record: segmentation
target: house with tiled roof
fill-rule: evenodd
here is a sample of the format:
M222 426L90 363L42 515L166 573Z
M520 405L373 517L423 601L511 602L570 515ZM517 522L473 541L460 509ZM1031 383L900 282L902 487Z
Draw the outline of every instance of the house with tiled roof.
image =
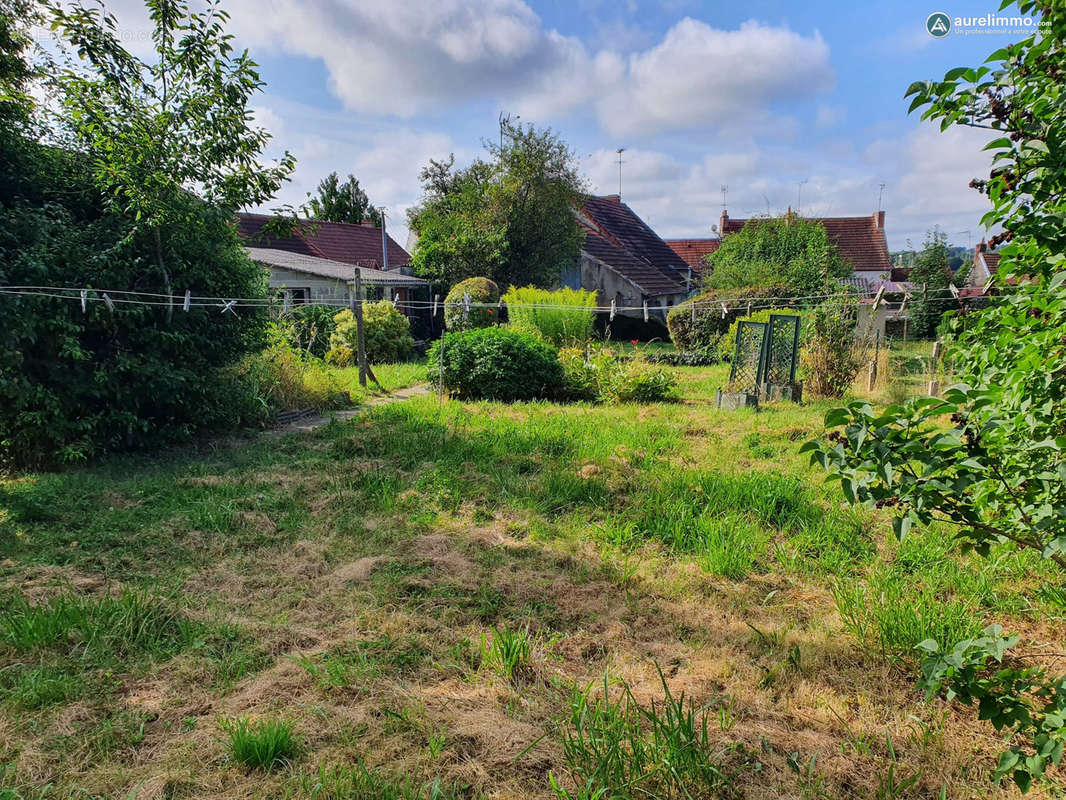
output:
M368 299L398 299L405 304L414 290L422 289L422 295L428 295L428 283L411 275L409 254L381 229L371 223L355 224L308 220L299 221L282 235L268 224L276 217L261 214L239 213L237 219L237 230L250 257L269 271L269 285L283 297L286 306L319 302L335 305L347 299L349 289L358 268Z
M564 272L561 279L563 285L597 292L599 306L609 306L612 302L620 309L631 309L617 313L632 317L643 316L643 304L648 303L649 314L664 320L667 309L687 298L693 278L691 267L627 205L622 202L619 195L589 196L575 213L585 236L578 264Z
M813 222L823 224L829 239L835 246L840 255L852 268L852 278L858 279L855 285L864 284L870 292L875 292L883 282L893 280L892 266L885 233L885 211L878 211L869 216L810 218ZM723 209L719 225L720 234L724 237L740 230L752 220L730 218Z
M707 266L707 257L717 249L721 243L721 238L697 238L693 239L671 239L665 241L697 274L701 274Z
M1000 258L999 254L991 251L983 238L975 247L973 265L967 277L967 287L984 287L998 270Z

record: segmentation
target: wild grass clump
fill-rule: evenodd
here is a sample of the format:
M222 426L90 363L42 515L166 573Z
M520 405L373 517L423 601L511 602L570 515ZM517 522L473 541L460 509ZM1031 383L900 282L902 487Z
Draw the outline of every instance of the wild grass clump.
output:
M605 676L601 687L575 691L570 704L570 719L562 740L566 769L566 778L549 773L550 782L558 800L593 800L599 798L618 800L643 800L650 798L728 797L733 793L733 780L743 766L726 765L738 748L717 745L710 736L708 724L717 704L698 706L682 693L674 698L660 670L664 699L646 706L640 704L624 682L612 698L609 678Z
M651 403L677 399L677 378L675 372L663 366L650 364L641 358L621 358L610 348L602 347L591 350L573 347L560 349L559 358L565 377L565 394L569 399L613 403Z
M199 626L155 598L136 592L126 592L116 597L94 598L65 593L38 605L32 605L21 595L10 598L0 613L0 641L21 652L49 649L61 650L65 654L77 653L81 659L98 664L112 663L143 654L162 660L193 644L199 633Z
M504 678L510 681L525 675L530 671L530 661L535 641L531 636L528 627L512 629L506 627L493 629L493 635L490 642L483 636L481 640L482 664L493 669Z
M321 360L303 351L296 351L286 345L275 345L258 354L246 358L236 370L236 376L267 415L272 417L275 412L304 409L325 410L344 407L351 402L333 370Z
M254 721L242 717L220 721L219 727L228 738L228 747L231 758L236 762L253 769L269 770L290 764L296 757L300 748L300 743L294 732L293 723L283 720L269 719Z
M919 660L915 647L926 639L952 643L979 635L984 625L973 604L961 598L950 596L923 582L908 578L888 568L883 568L872 573L866 582L839 582L833 588L833 595L846 630L856 638L864 652L870 655L878 655L886 660L911 663Z
M514 329L534 334L556 347L580 346L592 339L594 329L596 300L596 292L566 288L552 291L531 287L519 288L511 287L502 297L507 307L509 323Z

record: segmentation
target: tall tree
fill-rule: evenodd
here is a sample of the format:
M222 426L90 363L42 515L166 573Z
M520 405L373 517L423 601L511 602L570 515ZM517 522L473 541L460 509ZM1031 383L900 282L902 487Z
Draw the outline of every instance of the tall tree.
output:
M503 122L501 143L485 142L488 158L475 160L468 168L454 169L454 155L443 161L432 161L421 173L424 195L421 204L409 212L409 223L419 238L412 262L417 275L451 284L468 277L487 276L502 286L531 284L546 287L558 282L561 270L578 258L582 239L574 211L585 189L572 152L553 131Z
M711 289L733 289L754 286L785 285L796 296L808 296L826 293L826 289L851 272L851 267L839 255L834 245L830 242L824 226L792 212L781 217L752 220L742 229L723 238L722 244L708 259L712 271L706 282Z
M360 186L359 181L349 173L347 180L341 183L337 172L332 172L318 183L317 194L308 193L309 200L307 205L308 217L317 220L358 224L369 220L380 228L380 213L371 203L366 193Z
M70 59L58 80L67 125L77 144L89 155L97 184L132 223L130 235L149 235L166 293L171 294L173 265L167 265L168 230L182 221L186 206L182 196L193 194L228 212L271 200L293 169L295 159L287 152L270 166L259 161L270 137L266 131L251 125L250 99L264 86L247 51L236 53L225 27L228 17L218 0L207 0L204 11L194 12L185 0L145 0L152 23L153 55L145 61L124 49L115 17L92 7L52 5L53 27L76 49L78 60Z
M952 273L950 265L950 252L945 233L936 228L928 232L922 249L917 255L908 281L917 289L911 303L910 327L915 336L928 338L934 336L944 314L958 305L947 290L952 281Z

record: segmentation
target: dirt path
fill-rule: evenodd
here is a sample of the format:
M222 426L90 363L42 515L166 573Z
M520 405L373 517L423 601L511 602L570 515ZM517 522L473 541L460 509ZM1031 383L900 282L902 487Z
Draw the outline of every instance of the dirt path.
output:
M431 394L431 390L428 384L416 384L416 385L397 390L387 395L372 397L356 408L330 412L324 415L312 415L272 429L267 433L274 434L284 434L296 432L308 432L327 424L334 420L341 421L352 419L370 407L379 406L408 400L417 397L427 396Z

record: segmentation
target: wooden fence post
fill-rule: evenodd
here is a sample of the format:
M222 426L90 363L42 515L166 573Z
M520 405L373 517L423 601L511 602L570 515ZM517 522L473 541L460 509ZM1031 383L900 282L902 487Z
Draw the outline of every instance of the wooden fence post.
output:
M350 298L351 309L355 318L357 329L357 355L360 385L365 388L367 384L367 362L365 348L364 321L363 316L363 291L360 267L355 267L354 293Z

